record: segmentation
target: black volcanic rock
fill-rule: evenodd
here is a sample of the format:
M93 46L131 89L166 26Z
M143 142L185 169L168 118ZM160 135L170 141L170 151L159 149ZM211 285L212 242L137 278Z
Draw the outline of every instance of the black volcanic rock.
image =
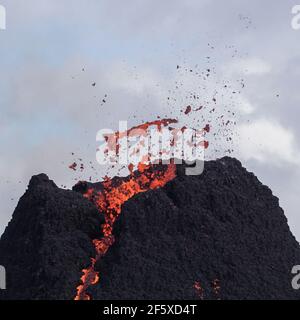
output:
M7 290L1 292L4 299L70 299L75 296L81 273L82 268L89 264L90 258L96 254L91 240L100 236L100 226L103 221L96 208L80 194L72 191L59 189L45 174L32 177L26 192L21 198L13 215L12 219L1 238L0 245L0 265L6 266L7 278Z
M193 286L196 280L201 284L204 299L300 299L300 292L293 290L291 286L291 270L293 266L300 263L300 250L299 245L290 231L283 211L269 188L261 184L253 174L246 171L236 159L225 158L206 163L204 173L199 176L185 176L182 166L178 171L178 177L169 183L165 188L141 194L126 203L115 226L116 243L98 265L101 276L101 283L91 291L95 299L197 299L197 292ZM220 287L219 291L216 287L216 282Z
M227 157L219 160L206 162L204 173L199 176L185 176L183 166L177 166L177 177L163 188L139 194L124 204L120 217L115 224L114 231L116 242L96 266L100 274L100 283L89 290L94 299L200 299L200 293L193 288L196 281L202 286L204 299L300 299L300 293L291 288L291 268L300 262L300 247L289 229L286 217L269 188L261 184L253 174L246 171L237 160ZM89 258L95 254L91 240L102 236L98 234L103 219L95 207L81 195L91 184L82 183L75 186L73 191L61 190L44 175L33 177L25 194L20 200L12 219L0 241L0 265L6 266L8 277L4 299L73 299L83 268L89 266ZM95 188L101 190L101 185L97 184Z

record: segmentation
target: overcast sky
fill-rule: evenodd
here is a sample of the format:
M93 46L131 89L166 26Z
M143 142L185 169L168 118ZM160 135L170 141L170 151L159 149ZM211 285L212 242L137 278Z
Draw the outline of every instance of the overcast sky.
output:
M182 118L182 122L200 125L210 122L212 127L209 159L228 154L227 149L234 149L233 155L239 158L247 169L254 172L262 182L268 185L279 198L295 237L300 240L299 190L300 184L300 148L298 140L300 132L299 120L300 32L291 28L292 8L296 3L288 0L219 1L213 0L127 0L0 0L7 12L7 29L0 34L0 235L8 223L19 198L23 194L32 175L44 172L59 185L70 187L79 179L101 179L105 170L95 162L96 132L103 128L118 129L118 120L128 120L131 126L146 120L152 120L159 116L181 116L180 110L189 104L207 107L189 119ZM69 170L67 165L82 158L86 168L82 173ZM223 119L231 121L227 127L222 124ZM196 102L190 97L194 94L200 97ZM205 77L208 68L211 76Z

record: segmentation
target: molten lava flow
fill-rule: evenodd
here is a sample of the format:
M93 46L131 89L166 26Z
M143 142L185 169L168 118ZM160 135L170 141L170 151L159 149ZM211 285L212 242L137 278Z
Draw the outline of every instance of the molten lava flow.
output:
M114 242L114 237L112 233L114 222L120 214L122 205L128 200L137 194L162 187L168 182L175 178L176 174L176 165L173 163L165 166L144 165L140 164L137 172L132 173L127 179L115 181L111 179L106 179L103 183L103 191L98 192L93 189L89 189L84 196L96 204L100 213L104 214L105 218L105 222L102 226L102 230L104 235L102 239L96 239L93 241L96 251L96 257L91 259L91 264L89 268L83 270L83 274L81 278L82 283L77 288L77 294L74 300L91 300L90 295L85 291L91 286L97 284L100 278L97 271L95 271L95 265L98 260L103 257Z
M103 257L114 242L113 229L114 223L121 212L122 205L131 198L137 194L162 187L168 182L175 178L176 174L176 165L172 162L166 166L149 164L148 160L151 158L151 154L144 154L141 161L137 167L137 171L134 171L134 164L129 164L128 168L131 174L127 179L113 179L107 178L102 184L103 189L100 192L90 188L84 195L88 199L96 205L100 213L105 215L105 222L102 226L103 238L92 240L96 250L96 257L91 259L91 263L88 268L82 270L83 274L81 278L81 283L77 288L77 294L74 300L88 300L92 297L86 292L89 287L98 283L100 279L95 267L97 261ZM119 150L119 140L124 137L131 135L142 135L146 134L145 130L154 125L159 132L166 126L179 122L174 119L161 119L143 124L132 128L124 132L119 132L105 136L109 149ZM208 147L208 142L202 141L194 147ZM208 124L200 133L209 132L210 128ZM173 147L176 142L177 137L175 133L174 140L170 142ZM182 132L187 129L184 127L179 130Z

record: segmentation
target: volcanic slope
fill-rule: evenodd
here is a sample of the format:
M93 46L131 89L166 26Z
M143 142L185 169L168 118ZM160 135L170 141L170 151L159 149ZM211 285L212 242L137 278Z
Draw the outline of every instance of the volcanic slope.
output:
M114 243L94 267L99 274L99 282L87 290L92 299L300 299L300 293L291 287L291 268L300 263L300 247L289 229L285 215L276 198L268 187L262 185L256 177L245 169L238 160L226 157L218 160L206 162L203 174L196 176L186 176L184 165L177 166L176 177L161 188L137 194L123 205L121 212L113 227ZM0 241L0 264L7 268L7 290L0 292L3 299L74 299L83 269L89 266L91 258L96 254L92 240L102 238L101 226L104 222L103 215L92 202L81 195L92 187L101 190L101 185L85 183L76 186L73 191L59 189L45 174L32 177L27 191L20 200L11 220Z

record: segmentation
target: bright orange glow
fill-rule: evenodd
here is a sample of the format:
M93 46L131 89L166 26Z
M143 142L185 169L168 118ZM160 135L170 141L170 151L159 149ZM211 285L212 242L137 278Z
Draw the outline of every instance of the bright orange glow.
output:
M106 179L103 183L104 190L100 192L90 189L86 192L84 196L94 202L98 208L100 213L105 215L105 222L102 226L102 230L104 235L102 239L98 239L92 240L96 250L96 258L91 259L91 264L89 268L82 270L83 274L81 278L81 283L77 288L77 294L74 300L89 300L92 298L85 292L89 287L98 283L100 278L98 272L95 271L95 264L100 258L104 256L110 247L114 244L113 227L114 223L121 212L122 206L124 203L137 194L162 187L168 182L175 178L176 174L176 165L172 163L166 166L140 165L139 170L133 173L127 178L116 182L110 179Z
M176 165L172 162L167 165L160 165L144 164L144 162L138 164L137 171L133 171L134 167L131 163L128 167L130 174L127 178L121 179L111 179L106 177L102 184L103 190L100 192L91 188L83 195L96 205L100 214L104 214L105 222L102 226L103 238L92 240L96 250L96 257L91 259L91 263L89 267L82 270L83 274L81 278L81 283L77 288L77 292L75 300L91 300L90 295L86 292L88 288L99 282L100 278L98 272L94 270L96 262L104 256L109 249L114 244L113 227L115 222L121 212L123 204L137 194L162 187L172 180L176 177ZM114 142L112 138L113 136L117 137L117 141L125 135L134 135L136 129L141 129L145 130L152 126L156 126L158 131L164 126L177 123L177 120L171 119L156 120L158 121L149 122L133 128L125 132L118 132L112 135L106 137L110 148L115 148L114 144L119 142ZM202 130L208 133L209 127L208 125Z

